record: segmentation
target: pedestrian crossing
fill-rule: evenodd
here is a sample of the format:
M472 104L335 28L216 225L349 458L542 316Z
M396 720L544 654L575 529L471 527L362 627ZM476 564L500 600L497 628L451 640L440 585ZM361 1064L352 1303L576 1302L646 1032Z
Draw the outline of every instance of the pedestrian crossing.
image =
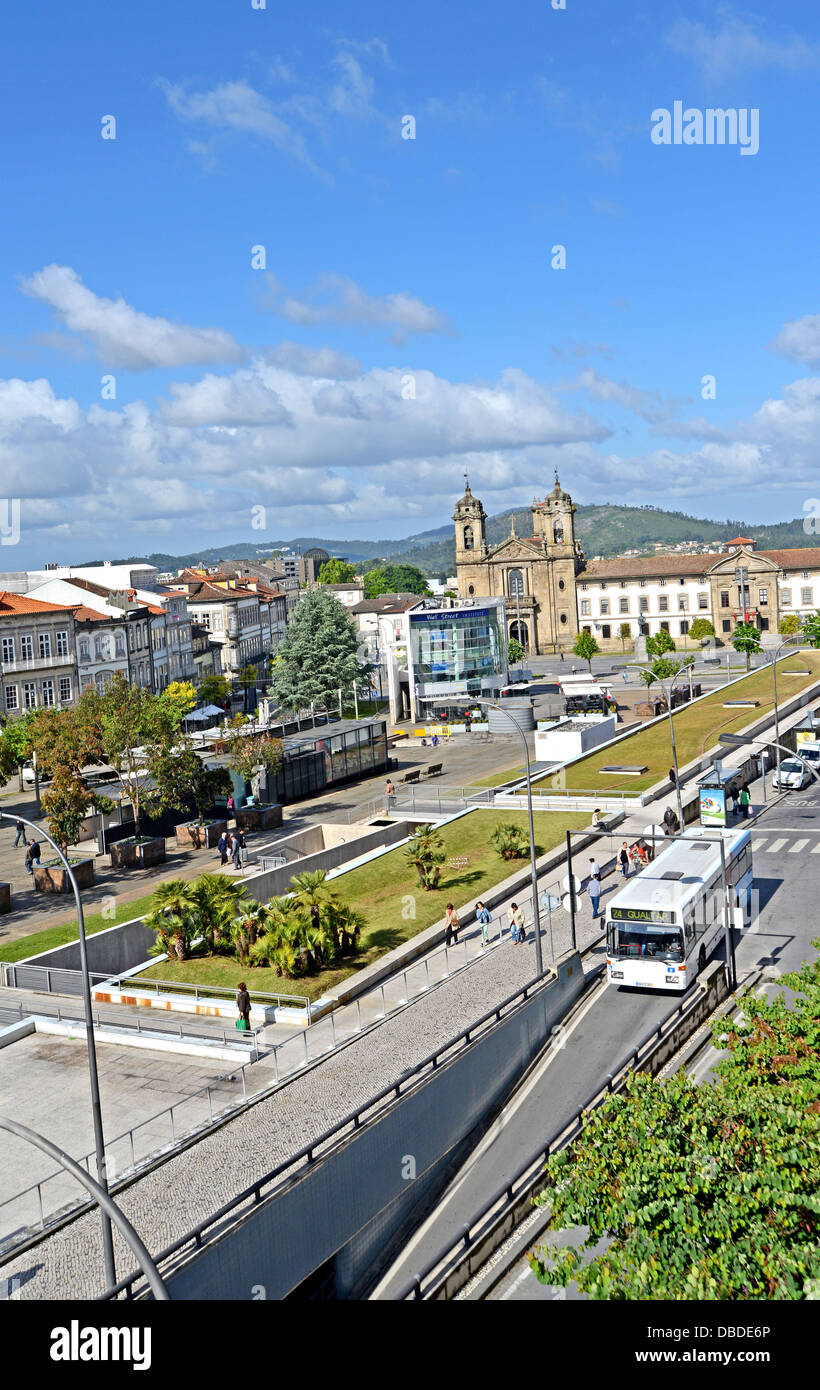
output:
M820 854L820 832L810 838L804 835L797 838L789 836L762 837L754 836L753 843L753 852L755 856L762 854L780 854L785 853L796 854L803 853Z

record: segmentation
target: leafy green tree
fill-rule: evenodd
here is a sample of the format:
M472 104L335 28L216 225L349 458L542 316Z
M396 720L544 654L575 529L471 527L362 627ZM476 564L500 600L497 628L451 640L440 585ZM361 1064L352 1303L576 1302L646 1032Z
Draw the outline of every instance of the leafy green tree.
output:
M162 811L173 809L186 812L195 806L200 825L213 813L214 801L217 795L229 795L232 785L228 769L223 767L208 769L189 741L181 739L174 743L162 741L151 750L146 766L156 789L155 809Z
M648 655L655 657L662 657L667 653L676 651L676 645L670 634L662 628L656 635L647 637L646 642L646 650Z
M491 834L490 841L502 859L507 860L525 858L529 851L529 842L527 836L523 830L513 823L500 823Z
M690 625L689 634L694 641L701 642L705 639L714 638L716 634L713 623L708 618L698 617L693 619Z
M810 646L814 648L820 646L820 610L808 616L803 620L802 632ZM790 618L795 618L796 615L789 615ZM795 631L800 631L799 624Z
M105 761L113 767L123 798L132 806L135 838L139 841L141 818L162 801L163 788L149 773L151 764L158 768L176 737L176 710L173 703L127 682L119 672L101 693L91 686L85 690L72 713L89 752L88 760Z
M237 731L231 734L228 740L228 767L234 771L247 783L251 784L254 796L258 797L259 778L264 770L269 774L274 773L281 764L283 753L283 742L266 734L254 734L244 735Z
M355 578L356 570L352 564L337 557L333 557L321 566L317 580L321 584L342 584L351 582Z
M193 683L185 681L174 681L168 685L158 698L168 706L175 729L180 726L184 717L194 709L197 703L197 693Z
M201 682L197 692L198 702L203 705L212 704L218 704L228 699L230 692L230 685L227 679L222 675L207 675Z
M732 645L736 651L746 654L746 669L750 669L750 658L751 654L760 650L761 644L761 633L755 624L750 622L738 622L731 639Z
M275 700L286 709L297 710L308 709L312 703L320 710L336 708L340 687L345 697L352 694L354 681L361 681L374 669L372 665L360 662L358 655L359 637L346 609L328 592L319 589L308 593L300 600L277 651L277 658L273 671L273 687Z
M524 660L526 654L523 645L516 638L510 638L508 642L508 660L510 665L516 665Z
M683 1069L663 1081L645 1074L630 1076L624 1089L587 1113L579 1139L546 1162L547 1186L536 1202L551 1209L548 1235L588 1228L586 1238L559 1245L550 1240L529 1258L538 1280L564 1288L572 1281L593 1300L755 1301L816 1299L820 1271L816 1195L820 1187L820 1147L816 1138L820 1107L820 1059L817 1020L820 1015L820 970L816 959L779 981L794 996L747 994L740 1002L740 1021L713 1023L714 1041L728 1054L718 1065L719 1083L695 1084Z
M411 593L425 596L430 593L426 577L421 570L414 566L406 564L377 566L364 575L364 590L366 599L371 599L386 593Z
M444 841L428 823L417 827L404 849L404 858L416 869L419 885L426 891L433 891L438 887L441 871L446 855Z
M33 734L34 728L43 711L31 710L20 715L17 719L7 721L0 732L0 778L4 784L17 770L19 777L19 789L23 790L22 775L22 768L31 757L35 746Z
M78 844L86 815L95 803L94 797L79 774L68 766L57 766L49 788L42 797L42 809L47 819L50 834L64 854L70 845Z
M631 639L632 634L631 629L631 625L628 623L621 623L619 629L619 637L622 643L622 651L625 651L626 642Z
M588 662L590 673L592 670L592 658L600 649L598 644L591 632L582 631L576 637L573 647L573 653L580 658Z

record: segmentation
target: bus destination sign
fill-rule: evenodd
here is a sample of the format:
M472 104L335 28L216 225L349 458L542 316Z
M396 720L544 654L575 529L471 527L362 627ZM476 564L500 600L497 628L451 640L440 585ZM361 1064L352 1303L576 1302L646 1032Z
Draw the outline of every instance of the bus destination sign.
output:
M655 909L646 909L622 907L621 908L613 906L610 910L612 919L633 922L652 922L675 925L676 921L674 912Z

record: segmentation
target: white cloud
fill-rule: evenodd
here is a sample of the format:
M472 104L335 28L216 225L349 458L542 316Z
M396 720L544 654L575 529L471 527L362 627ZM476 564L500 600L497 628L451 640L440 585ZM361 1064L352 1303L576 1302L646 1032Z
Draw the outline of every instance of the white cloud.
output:
M719 78L742 72L758 71L767 68L793 73L815 71L820 65L820 45L807 42L802 36L794 34L781 38L771 37L764 32L762 24L755 27L729 9L723 9L717 22L712 29L700 22L683 18L674 24L665 36L666 44L677 53L690 59L708 79Z
M47 305L70 332L78 334L90 342L100 361L107 366L135 370L196 364L235 362L242 359L244 352L232 335L222 330L177 324L161 317L153 317L134 309L122 298L115 300L102 298L86 287L77 272L70 267L53 264L20 281L23 292Z
M160 85L172 110L183 120L190 123L202 123L222 132L249 134L269 142L281 151L317 173L316 167L308 154L302 134L281 118L270 101L243 80L224 83L210 90L196 92L187 90L183 84L172 84L161 78Z
M245 371L227 378L209 374L194 384L175 383L168 387L174 399L161 410L164 421L179 425L259 426L276 424L291 425L291 419L276 391L266 386L254 372Z
M667 419L677 407L680 401L665 401L660 393L634 387L626 382L617 382L600 374L593 368L585 368L573 382L564 385L559 389L572 391L583 390L593 400L620 405L652 423Z
M327 346L314 349L298 343L286 340L269 349L265 349L263 355L265 360L296 374L314 377L345 379L355 378L361 374L361 363L345 354Z
M776 338L769 346L771 351L789 359L803 362L813 370L820 370L820 314L802 316L799 320L790 321L785 324Z
M401 343L410 334L445 333L453 331L451 322L444 313L407 292L390 293L379 297L370 296L349 277L326 272L300 297L291 294L282 287L273 275L266 276L269 294L266 304L273 313L301 326L312 326L328 323L393 328L392 341Z

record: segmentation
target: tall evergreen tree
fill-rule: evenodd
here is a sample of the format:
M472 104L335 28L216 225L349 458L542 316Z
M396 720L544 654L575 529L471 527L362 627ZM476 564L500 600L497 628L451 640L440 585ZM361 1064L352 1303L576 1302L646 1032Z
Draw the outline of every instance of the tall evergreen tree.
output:
M374 667L360 661L357 654L359 643L358 634L346 610L332 594L320 589L308 593L300 600L277 651L277 659L273 669L274 694L278 703L291 710L308 709L313 702L320 709L332 709L337 705L339 688L344 698L352 693L354 681L362 682Z

